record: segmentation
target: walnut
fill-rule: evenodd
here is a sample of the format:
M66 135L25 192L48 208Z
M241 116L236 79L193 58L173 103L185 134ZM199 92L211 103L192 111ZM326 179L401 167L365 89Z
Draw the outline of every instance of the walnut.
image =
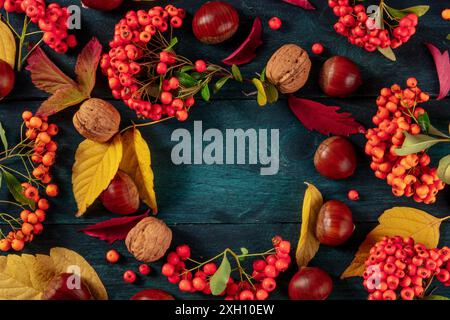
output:
M109 103L100 99L93 98L84 102L74 116L73 121L75 128L81 135L88 139L101 143L106 142L109 140L118 132L121 118L119 112Z
M132 230L130 230L126 238L125 243L130 253L133 254L136 259L143 262L148 263L156 261L163 257L170 246L172 239L172 231L163 221L153 217L146 217L139 222Z
M287 44L278 49L272 56L268 62L266 68L266 75L268 80L278 88L280 92L286 94L295 92L304 86L309 76L311 66L311 62L307 53L307 52L298 46L293 44Z

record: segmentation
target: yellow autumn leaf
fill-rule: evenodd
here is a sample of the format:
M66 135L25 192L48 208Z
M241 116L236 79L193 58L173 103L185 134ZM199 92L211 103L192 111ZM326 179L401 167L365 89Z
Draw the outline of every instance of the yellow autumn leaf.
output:
M120 135L116 135L109 143L99 143L89 140L83 141L79 146L76 152L75 159L75 163L72 170L72 179L73 191L78 208L77 216L82 216L88 208L108 186L111 181L117 173L122 156L122 143Z
M380 224L371 231L367 236L365 240L360 246L350 266L341 275L341 279L358 276L362 276L365 267L364 263L372 246L386 236L392 237L393 236L412 237L417 243L421 243L425 245L429 248L436 248L439 242L439 230L442 220L420 210L408 207L395 207L386 211L380 216L378 220Z
M4 22L0 20L0 59L6 62L14 69L15 65L16 51L16 44L14 36L11 30Z
M57 274L69 272L69 273L73 272L73 268L79 268L81 279L85 282L95 300L107 300L108 296L105 288L102 282L93 267L80 255L74 251L64 248L58 247L56 248L52 248L50 252L50 256L53 261L55 271Z
M313 185L307 183L307 188L305 192L302 211L302 222L299 240L296 252L296 260L299 267L306 266L318 251L320 244L315 235L315 228L319 211L323 204L323 200L322 195L318 189Z
M119 168L131 177L136 184L139 192L140 197L152 210L155 215L157 212L157 208L156 195L154 189L154 175L151 166L151 154L147 143L142 137L141 133L135 128L125 131L122 137L123 143L123 156Z
M82 281L87 285L94 298L98 300L104 300L108 298L106 291L101 281L93 268L87 263L85 259L75 252L64 248L53 248L50 252L50 256L44 255L37 255L35 256L26 254L20 255L10 254L5 257L0 257L0 300L40 300L50 281L53 277L62 273L70 272L74 272L75 268L79 268Z

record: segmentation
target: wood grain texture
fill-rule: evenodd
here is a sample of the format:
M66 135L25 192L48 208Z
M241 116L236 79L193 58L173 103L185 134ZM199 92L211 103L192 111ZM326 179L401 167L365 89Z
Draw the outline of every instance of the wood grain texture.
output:
M296 243L300 227L300 210L306 181L313 183L322 191L325 200L336 199L346 202L352 209L357 226L356 233L347 244L339 248L322 247L311 265L322 267L332 275L335 287L331 299L362 299L366 297L360 279L339 280L338 276L350 262L359 245L383 211L394 206L411 206L441 217L449 215L450 193L448 188L440 194L438 202L431 206L420 205L407 198L395 198L384 181L375 178L368 167L369 161L363 152L365 140L361 134L350 137L358 151L358 168L354 176L344 181L330 181L320 176L314 169L312 158L317 147L326 137L304 128L290 111L284 97L275 105L260 108L253 99L244 96L242 90L249 92L254 88L230 84L209 103L199 102L193 109L189 120L185 123L170 121L141 129L142 135L150 145L160 217L170 225L174 233L173 245L187 243L191 245L195 256L209 257L229 246L235 248L246 247L253 252L268 249L272 235L279 234ZM335 19L324 1L315 0L318 11L305 11L277 0L228 0L238 9L242 23L236 36L229 42L215 46L202 45L195 40L190 29L192 15L204 1L180 0L173 3L187 9L189 16L182 30L176 31L180 41L176 51L192 59L203 58L216 63L231 53L247 35L254 17L260 15L264 24L264 44L258 51L257 60L241 68L248 77L261 70L272 53L284 43L295 43L307 49L315 42L322 42L327 50L321 58L312 54L313 68L309 81L297 95L340 107L366 126L371 126L371 117L376 112L375 97L383 86L404 82L409 75L417 77L422 88L436 96L439 90L434 64L422 42L430 41L442 49L448 48L448 24L438 16L446 4L440 0L428 1L432 9L421 21L418 32L409 43L397 50L398 61L394 64L378 54L369 54L350 44L331 29ZM202 299L207 297L198 294L190 295L182 294L159 274L161 263L156 263L152 275L134 285L123 285L122 274L125 269L136 269L138 264L127 252L124 244L119 242L114 245L126 258L118 265L108 265L103 256L110 247L106 243L77 232L83 226L115 217L107 212L97 202L83 218L75 218L76 207L71 188L71 173L76 147L83 139L73 128L71 119L77 108L72 107L52 117L51 121L60 124L61 132L57 139L60 147L54 174L61 189L61 196L53 201L44 232L25 251L31 253L47 253L52 246L63 246L78 251L93 265L104 282L112 299L127 299L143 288L156 287L165 289L183 299ZM260 165L174 165L170 159L171 150L176 143L171 141L171 133L178 128L185 128L193 132L193 121L202 121L203 129L280 129L280 172L274 176L260 176ZM326 58L336 54L348 56L360 65L364 79L364 85L355 95L347 99L332 99L324 97L317 84L318 70ZM92 36L96 36L106 47L114 25L127 10L164 3L158 0L153 4L137 4L129 1L119 10L107 14L82 8L82 29L76 32L81 44L67 55L57 55L46 49L53 61L72 77L77 54ZM14 92L1 103L0 120L4 126L11 144L19 137L20 113L26 109L36 110L47 95L33 87L27 71L19 74ZM435 126L445 131L450 117L448 98L443 101L431 101L425 105ZM100 73L93 96L112 99L105 78ZM120 102L110 101L121 111L123 128L136 120L135 115ZM273 298L287 299L287 284L294 269L282 277L279 289ZM272 31L267 27L266 20L275 15L283 19L283 28L279 31ZM445 146L431 149L434 165L439 158L450 152ZM450 243L450 229L447 221L442 226L441 245ZM346 195L349 189L358 189L362 199L356 203L348 201ZM399 8L404 7L404 1L392 0L388 3ZM65 5L80 4L78 0L57 1ZM450 288L440 288L437 294L450 295ZM1 188L0 198L7 199L7 191ZM410 0L408 6L424 3L419 0Z

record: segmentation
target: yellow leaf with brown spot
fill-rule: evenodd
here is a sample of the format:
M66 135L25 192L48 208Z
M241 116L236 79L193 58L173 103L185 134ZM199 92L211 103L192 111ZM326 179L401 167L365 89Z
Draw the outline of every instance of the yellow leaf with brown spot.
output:
M99 143L89 140L83 141L79 146L76 152L75 159L75 163L72 170L72 179L73 191L78 208L77 216L83 216L87 209L107 187L118 171L119 165L122 159L122 153L123 149L120 135L116 135L109 143Z
M412 237L416 243L421 243L430 248L435 248L438 244L440 235L439 230L442 220L420 210L408 207L395 207L384 212L379 218L379 225L372 230L367 236L365 240L360 246L352 262L343 273L341 279L358 276L362 276L365 268L365 262L373 245L386 236L390 237L395 236Z
M315 234L315 230L318 214L323 204L323 200L322 195L318 189L313 185L307 183L307 188L304 196L302 212L302 222L299 240L296 252L296 260L299 267L306 266L315 255L319 249L320 243Z
M156 195L154 189L154 174L151 167L151 155L149 147L145 140L142 137L140 131L135 128L125 131L122 137L123 143L123 157L119 169L123 171L133 179L138 189L140 197L144 203L146 203L152 210L155 215L157 212L157 206Z

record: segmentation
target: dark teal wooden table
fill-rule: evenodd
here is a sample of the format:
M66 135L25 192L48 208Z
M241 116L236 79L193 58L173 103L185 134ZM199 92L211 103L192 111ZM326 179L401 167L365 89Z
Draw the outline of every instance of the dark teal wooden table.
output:
M436 204L429 206L417 204L410 199L394 197L385 182L375 178L369 167L369 162L363 151L365 140L362 135L355 135L350 138L358 150L358 166L355 176L343 181L329 181L315 171L312 159L317 146L325 137L302 126L289 110L285 98L275 104L261 109L253 99L244 97L239 87L231 85L227 87L209 103L200 102L193 110L187 123L172 121L141 129L151 148L156 190L160 211L158 217L166 221L173 230L174 238L173 245L188 243L192 248L194 257L207 258L229 247L237 249L244 247L256 252L269 248L271 236L278 234L291 240L294 248L297 242L300 226L300 209L305 189L304 180L313 183L322 191L325 199L340 199L351 207L357 229L348 243L339 248L322 247L310 265L321 267L333 276L334 289L330 299L366 299L361 279L340 280L339 276L351 261L356 250L366 235L376 224L378 216L385 210L395 206L410 206L425 210L438 217L449 215L450 193L449 187L441 193ZM348 44L346 40L335 33L331 25L335 19L324 0L315 0L318 11L305 11L277 0L229 0L238 10L242 22L238 34L232 41L216 46L202 45L194 39L190 26L192 15L204 1L181 1L173 1L178 6L185 8L189 14L186 24L177 34L180 41L176 52L194 59L201 58L217 63L234 50L248 33L254 17L260 16L264 22L264 45L259 49L257 58L241 70L248 76L261 70L272 53L283 44L295 43L309 50L313 42L322 42L326 48L325 54L319 57L312 54L313 70L307 84L297 95L322 102L328 105L337 105L350 112L364 125L371 126L370 120L376 109L375 100L379 90L394 83L404 83L408 77L415 76L423 90L428 91L433 97L426 107L436 127L447 128L450 116L449 100L435 101L439 87L433 60L423 44L429 40L441 49L448 49L449 23L440 19L440 12L445 6L445 1L388 1L395 7L410 6L426 2L431 5L431 10L420 22L418 32L409 43L397 50L398 61L394 63L376 53L370 54ZM96 203L84 218L75 218L76 206L71 189L71 173L76 147L83 139L73 128L71 119L77 108L71 108L51 117L62 129L58 141L60 147L55 173L56 180L61 187L61 196L54 201L45 226L44 234L27 247L26 253L47 253L50 247L63 246L79 252L94 266L104 283L111 299L128 299L141 289L153 287L167 290L180 299L198 299L211 298L200 294L182 294L160 274L161 263L152 264L152 276L142 277L136 285L123 284L122 273L127 269L137 269L138 263L128 253L122 241L113 245L125 258L117 265L107 264L104 258L106 251L111 248L108 244L78 232L84 226L115 217ZM215 165L175 166L170 159L172 147L176 144L169 139L176 128L185 128L192 131L194 120L203 120L203 128L234 129L280 129L280 170L276 176L260 176L259 165ZM353 96L346 99L329 99L322 94L317 83L318 71L324 60L333 55L345 55L361 65L365 85ZM128 1L120 10L110 14L82 9L82 29L76 33L81 42L76 50L62 56L47 52L62 69L71 74L77 54L92 36L96 36L106 47L115 24L127 10L153 5ZM14 93L1 103L0 121L5 125L9 137L17 137L21 111L28 109L36 110L47 95L34 87L27 72L19 74ZM120 101L113 101L104 76L99 73L97 85L93 96L111 100L123 116L123 127L136 117ZM281 276L279 287L271 297L279 299L287 299L287 284L295 268ZM266 26L267 19L276 15L284 21L281 31L272 31ZM448 221L441 226L441 245L450 245L450 227ZM358 189L362 199L356 203L348 201L346 195L349 189ZM450 151L443 147L432 149L431 155L435 161ZM435 293L450 296L450 288L441 288ZM66 5L80 2L68 1L56 1ZM3 189L3 199L7 196Z

